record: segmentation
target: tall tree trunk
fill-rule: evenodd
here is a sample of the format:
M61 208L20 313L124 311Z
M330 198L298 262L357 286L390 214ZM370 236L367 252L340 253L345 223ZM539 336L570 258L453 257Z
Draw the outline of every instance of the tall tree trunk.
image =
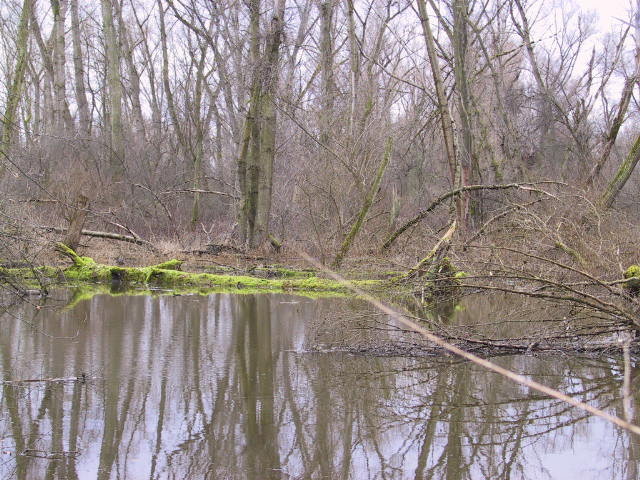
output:
M79 119L78 128L81 135L86 136L90 135L90 119L85 84L85 71L82 52L80 30L79 9L78 4L79 0L70 0L73 53L74 75L75 93Z
M43 114L41 118L42 127L41 132L43 133L52 128L54 124L53 111L54 111L52 90L53 88L54 70L52 58L52 53L49 47L45 44L37 18L32 7L30 14L30 24L34 39L40 52L44 68L44 72L42 90L42 110Z
M284 27L285 0L278 0L275 12L271 22L271 30L267 38L265 66L262 75L264 86L260 103L261 107L262 126L260 134L260 153L261 173L258 183L258 199L256 217L256 236L252 243L256 246L265 242L268 238L272 199L273 169L276 144L276 111L274 106L279 82L279 54Z
M241 203L238 217L242 242L250 248L263 244L268 238L271 207L273 167L275 152L276 124L276 115L274 104L279 79L279 51L283 35L285 0L278 0L267 39L264 54L260 55L259 33L260 11L260 0L251 0L249 4L250 18L251 57L254 65L251 93L238 160L238 175L241 194Z
M333 0L320 0L319 8L320 12L321 31L320 40L320 58L321 80L320 141L324 146L328 144L330 137L330 124L333 116L334 94L333 57L333 39L332 34L333 12Z
M357 104L357 96L360 74L360 58L355 23L355 12L353 0L347 0L348 28L350 59L350 110L348 130L350 136L354 136L355 122L355 115Z
M66 73L65 69L66 61L66 56L65 23L68 6L68 0L51 0L51 5L54 19L52 36L53 40L53 59L52 63L53 67L53 85L54 89L53 102L53 112L54 130L56 134L60 134L65 129L72 130L72 122L67 103L66 96Z
M443 79L436 51L435 42L428 18L425 0L418 0L418 12L420 17L432 74L436 90L438 109L440 116L440 123L443 134L451 182L454 188L462 186L458 165L457 152L453 120L451 116L448 99L445 92ZM456 211L458 220L458 224L463 224L467 214L459 197L456 202Z
M122 117L122 88L120 70L120 59L118 42L114 22L111 0L101 0L101 4L107 63L107 79L109 95L110 143L110 161L111 173L114 181L119 181L124 178L125 168L125 160L124 137Z
M162 78L164 91L166 98L168 112L180 145L185 145L186 143L183 130L179 121L175 105L173 93L171 87L169 73L169 61L167 36L165 22L165 14L162 0L157 0L157 3L159 12L160 34L162 54Z
M468 0L454 0L452 5L454 22L453 35L455 84L457 92L457 108L460 119L461 133L461 145L457 153L459 157L461 186L475 184L479 169L474 144L471 118L472 102L469 84L469 77L467 65L468 49L468 11L469 5ZM473 222L479 214L481 192L476 192L473 196L468 192L462 195L463 211L467 221Z
M31 16L31 12L32 0L24 0L18 30L17 45L17 54L15 67L13 73L13 77L9 91L2 123L2 134L0 144L0 178L4 175L6 168L5 163L14 137L16 124L16 115L18 106L22 93L25 74L28 45L28 36L29 20Z
M156 72L153 59L153 55L149 45L148 31L145 23L139 18L138 13L135 7L135 2L131 2L131 8L135 18L141 40L141 53L143 57L143 69L147 74L147 78L146 82L149 86L149 107L151 111L151 122L150 131L147 132L152 143L157 148L161 136L162 118L159 95L158 92L159 85L156 79ZM164 29L164 24L160 26ZM158 156L160 151L157 151Z
M259 166L255 157L260 148L255 148L259 138L259 103L261 95L260 73L261 67L260 44L260 0L251 0L248 5L249 9L250 25L249 33L250 37L250 59L253 72L250 95L238 160L238 181L241 194L241 202L239 210L238 222L240 227L240 239L246 245L250 245L254 236L254 229L257 199L257 178L258 174L256 170Z
M141 93L140 80L140 75L133 57L133 49L125 21L122 16L122 9L117 1L115 4L118 13L119 29L121 45L121 51L128 71L129 87L128 95L131 100L131 113L134 130L143 141L146 139L145 128L140 97Z
M199 190L201 186L202 168L202 161L204 154L204 138L210 122L213 109L210 105L206 112L205 118L201 118L203 114L202 110L204 94L207 78L205 74L205 69L208 50L208 44L202 42L199 49L200 51L200 57L197 64L196 81L194 93L192 121L195 132L195 137L190 148L192 154L193 164L193 185L194 193L191 216L191 222L192 228L195 228L200 216L200 195Z

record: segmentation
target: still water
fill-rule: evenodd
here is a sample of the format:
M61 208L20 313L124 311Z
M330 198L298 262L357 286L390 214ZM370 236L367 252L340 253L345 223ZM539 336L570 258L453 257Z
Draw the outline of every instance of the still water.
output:
M323 348L323 336L339 337L325 318L367 318L367 309L355 300L314 300L282 295L235 295L136 297L97 296L66 309L64 293L55 294L59 297L39 308L28 302L15 305L0 317L2 332L0 339L1 404L0 411L0 478L35 479L288 479L634 479L638 477L639 439L613 426L465 362L445 356L415 358L381 357L334 352ZM494 361L622 417L621 393L624 373L622 357L596 358L544 354L540 356L503 356ZM640 399L638 371L633 370L631 403ZM368 334L386 335L384 328Z

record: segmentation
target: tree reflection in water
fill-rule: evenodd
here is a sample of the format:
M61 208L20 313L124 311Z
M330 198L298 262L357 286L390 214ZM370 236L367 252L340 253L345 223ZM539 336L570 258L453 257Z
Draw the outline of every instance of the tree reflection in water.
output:
M314 319L340 316L359 323L371 315L357 301L311 300L279 295L237 296L219 294L206 297L96 297L69 310L21 305L4 314L0 356L3 385L0 430L2 449L1 477L22 479L141 478L281 479L300 478L468 479L481 478L636 478L638 473L638 439L605 423L483 370L450 357L396 358L322 352L322 344L331 339L355 335L325 322L318 326ZM631 361L631 411L621 401L624 372L624 358L572 358L549 356L503 356L495 361L618 415L634 415L638 394L638 370ZM385 336L385 330L362 331L363 335ZM68 381L20 382L30 379L64 379ZM85 372L87 383L68 379Z

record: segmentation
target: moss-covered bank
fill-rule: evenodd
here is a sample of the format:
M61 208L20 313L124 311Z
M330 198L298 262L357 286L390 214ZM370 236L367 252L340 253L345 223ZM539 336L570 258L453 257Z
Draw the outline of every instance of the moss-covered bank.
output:
M195 273L181 271L182 261L172 260L155 265L144 267L124 267L100 264L89 257L82 257L65 245L59 244L58 250L73 262L71 266L64 268L47 267L27 268L0 268L0 279L10 280L18 280L27 285L37 287L43 283L70 284L95 283L109 286L108 292L116 292L131 289L150 292L154 288L168 289L183 293L209 293L218 292L257 293L264 292L324 295L347 295L352 293L347 285L305 272L305 276L285 276L273 278L262 278L244 275L234 275L207 273ZM352 285L368 291L382 291L389 289L389 284L382 280L352 280Z

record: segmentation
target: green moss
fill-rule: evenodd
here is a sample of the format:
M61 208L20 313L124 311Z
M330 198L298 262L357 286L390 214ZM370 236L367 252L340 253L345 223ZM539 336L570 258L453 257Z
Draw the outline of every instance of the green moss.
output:
M640 278L640 265L630 265L632 266L628 267L624 274L624 278L628 279L631 278L636 277Z
M624 287L628 289L632 294L637 295L640 291L640 265L632 265L628 267L624 273L624 277L628 281L624 283Z
M431 266L426 275L424 286L423 294L429 303L436 301L441 301L444 299L458 299L460 292L460 283L459 279L465 277L466 273L456 269L448 257L444 257L437 263Z
M279 266L266 266L262 267L258 267L253 270L252 273L269 278L305 278L312 277L316 275L315 271L307 269L308 270L297 270L286 268Z
M19 268L10 268L0 267L0 280L4 279L8 280L9 279L16 281L28 288L38 288L42 287L43 283L50 283L58 280L61 272L61 269L55 267L43 266L28 268L30 267Z
M182 262L175 259L155 265L144 267L127 267L99 264L91 258L77 255L72 249L60 244L57 249L72 261L72 265L66 268L47 267L10 269L0 267L0 279L15 281L38 288L44 284L78 288L71 303L73 305L97 294L132 295L238 293L242 294L263 293L289 293L309 297L354 296L349 286L326 278L318 277L314 270L293 270L280 267L259 267L253 270L259 276L233 275L222 273L195 273L181 271ZM365 291L382 293L386 295L407 294L410 288L406 285L392 284L387 280L351 280L350 284Z
M18 279L27 283L36 282L41 277L73 284L86 283L104 284L111 294L134 291L148 291L155 287L179 292L192 293L236 292L241 293L276 292L286 292L306 295L327 294L352 295L351 290L347 286L335 281L315 276L313 272L279 269L280 278L266 278L241 275L184 272L180 270L182 263L178 259L147 267L124 267L100 264L88 257L82 257L61 243L57 249L74 263L65 269L49 267L41 267L37 269L0 269L0 277ZM388 284L380 280L355 280L351 282L356 287L370 291L376 290L381 291L388 290Z
M155 268L167 270L175 270L180 271L182 267L183 261L175 259L174 259L155 265L154 268Z

